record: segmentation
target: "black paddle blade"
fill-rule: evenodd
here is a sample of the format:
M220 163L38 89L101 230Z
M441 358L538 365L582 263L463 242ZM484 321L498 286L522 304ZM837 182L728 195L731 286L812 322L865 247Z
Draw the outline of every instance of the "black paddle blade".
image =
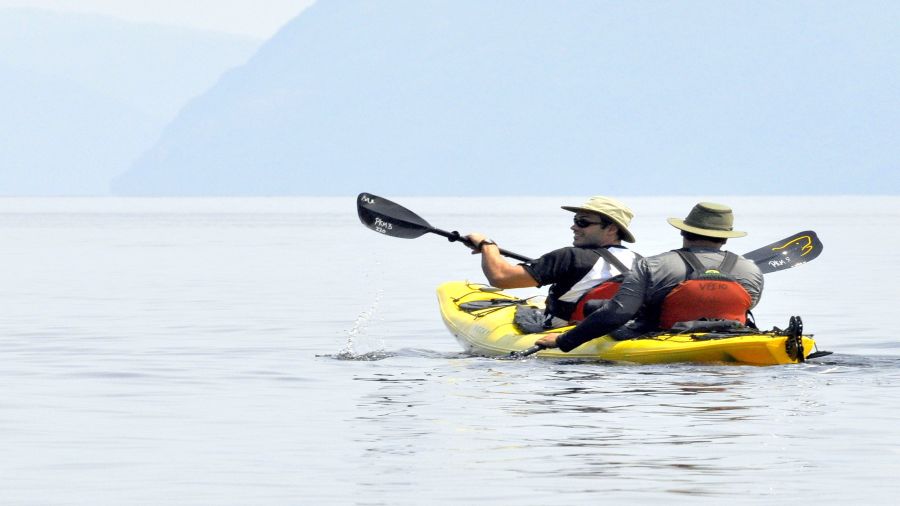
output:
M742 255L748 259L754 261L764 274L794 267L807 262L817 257L821 254L823 246L814 231L804 231L782 240Z
M360 193L357 199L357 208L360 221L367 227L377 232L393 237L410 239L417 238L426 233L433 231L432 227L423 219L411 211L387 199L367 193Z

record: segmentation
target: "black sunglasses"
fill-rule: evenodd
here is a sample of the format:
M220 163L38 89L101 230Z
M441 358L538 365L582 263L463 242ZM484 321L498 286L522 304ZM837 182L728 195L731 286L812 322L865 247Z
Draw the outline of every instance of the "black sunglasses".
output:
M584 218L575 217L573 221L576 226L580 228L586 228L592 225L600 225L602 229L606 227L611 223L605 220L602 220L598 222L590 221Z

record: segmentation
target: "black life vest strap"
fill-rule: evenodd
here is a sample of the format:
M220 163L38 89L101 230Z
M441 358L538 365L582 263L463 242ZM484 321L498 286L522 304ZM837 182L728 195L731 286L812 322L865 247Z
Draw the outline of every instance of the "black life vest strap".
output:
M708 270L700 261L698 257L692 252L685 250L676 250L676 252L690 269L691 271L688 276L689 280L692 276L691 273L696 273L697 276Z
M722 274L730 275L736 264L738 260L738 255L732 252L726 251L725 253L725 257L720 265L718 269Z
M676 252L689 267L698 275L702 274L708 270L700 261L698 257L692 252L685 250L676 250ZM734 253L727 251L726 250L724 259L716 270L723 274L730 275L737 262L739 257Z
M600 248L596 250L601 257L609 264L616 268L621 275L631 270L627 267L626 267L623 262L613 255L608 249L604 248Z

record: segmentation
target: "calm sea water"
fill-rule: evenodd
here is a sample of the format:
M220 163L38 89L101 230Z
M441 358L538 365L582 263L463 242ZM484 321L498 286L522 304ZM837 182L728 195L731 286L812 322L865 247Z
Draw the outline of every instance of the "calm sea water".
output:
M718 503L893 503L900 490L900 342L896 331L900 198L702 197L733 205L738 226L751 234L727 245L736 252L748 251L805 229L815 229L825 245L824 254L808 265L769 275L757 318L762 327L785 326L790 315L800 314L822 348L836 354L807 364L773 367L671 365L647 366L496 360L465 356L440 321L434 286L451 279L482 280L477 257L435 235L406 240L378 236L357 223L354 199L0 199L1 283L0 295L0 448L0 504L475 504ZM570 242L570 214L557 208L586 198L429 199L393 197L440 228L484 232L512 251L534 256ZM682 217L699 198L631 198L638 252L651 254L679 246L677 231L664 223L667 216Z

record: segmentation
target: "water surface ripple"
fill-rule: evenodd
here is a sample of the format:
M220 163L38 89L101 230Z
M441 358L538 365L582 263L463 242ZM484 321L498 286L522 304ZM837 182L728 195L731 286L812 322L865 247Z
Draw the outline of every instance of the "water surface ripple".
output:
M762 327L783 326L797 313L830 356L799 365L766 368L717 365L631 365L569 361L488 359L464 354L439 319L433 288L449 279L483 280L477 261L460 246L430 235L411 241L380 237L357 224L353 199L0 199L3 281L0 293L0 383L0 440L7 456L0 465L0 501L4 504L352 504L369 505L458 504L737 503L892 504L900 492L900 343L893 334L893 318L900 282L893 260L895 238L876 232L899 229L900 200L893 198L793 198L791 215L782 214L781 198L716 197L731 204L749 237L727 245L740 253L804 229L815 229L826 246L823 255L808 265L767 276L763 301L755 312ZM570 216L558 207L585 197L509 199L399 199L440 228L485 232L508 249L532 256L570 242ZM690 208L696 198L628 198L637 215L634 224L638 250L646 255L677 247L677 235L664 219ZM848 238L870 236L889 243L862 250ZM853 264L853 296L835 286Z

